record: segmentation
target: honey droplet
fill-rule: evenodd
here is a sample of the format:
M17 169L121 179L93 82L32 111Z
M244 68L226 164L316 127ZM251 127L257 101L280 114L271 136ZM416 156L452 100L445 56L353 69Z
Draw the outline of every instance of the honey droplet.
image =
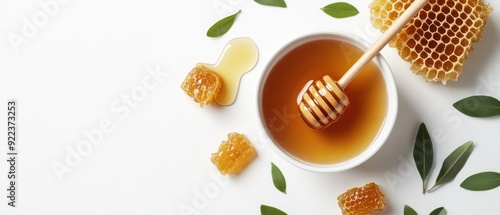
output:
M252 39L245 37L236 38L228 42L217 62L213 65L207 64L202 64L206 67L216 72L222 78L222 86L215 99L216 102L220 105L230 105L235 101L239 86L240 81L242 76L249 71L256 65L258 58L258 49L255 43Z

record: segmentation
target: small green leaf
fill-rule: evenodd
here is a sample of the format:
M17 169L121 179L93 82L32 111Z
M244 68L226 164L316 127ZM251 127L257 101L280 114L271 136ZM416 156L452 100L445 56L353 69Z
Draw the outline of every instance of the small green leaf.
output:
M460 186L465 189L475 191L481 191L490 190L500 186L500 173L494 172L481 172L483 173L478 173L471 176L470 176L463 181Z
M453 151L444 161L435 183L435 185L428 191L430 192L438 186L453 180L463 167L464 166L472 151L473 142L470 141L465 143Z
M414 209L407 205L405 205L404 208L404 215L418 215L416 211Z
M229 31L229 30L232 26L238 14L242 12L241 11L240 9L239 11L232 15L226 17L220 20L214 24L210 27L206 34L209 37L218 37L224 35L225 33Z
M253 0L256 2L262 5L272 6L286 8L287 6L284 0Z
M354 16L358 14L359 12L354 6L348 3L344 2L336 2L338 3L333 3L321 8L325 13L335 18L344 18Z
M466 115L473 117L488 117L500 115L500 101L495 98L488 96L472 96L465 98L454 103L453 106L459 111Z
M273 163L271 163L272 167L271 170L273 182L274 186L281 192L286 194L286 181L280 169Z
M265 205L261 205L260 207L261 215L286 215L288 214L274 207Z
M439 207L441 208L437 208L430 213L429 215L446 215L447 213L444 207Z
M426 182L433 164L433 158L434 158L432 141L424 123L421 123L418 130L414 146L413 155L415 162L417 168L420 174L422 181L423 193L425 193Z

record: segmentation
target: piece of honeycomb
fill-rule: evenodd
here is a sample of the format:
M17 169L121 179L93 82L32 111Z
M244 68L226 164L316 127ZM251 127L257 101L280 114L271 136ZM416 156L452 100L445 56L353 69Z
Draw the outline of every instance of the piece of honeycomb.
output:
M385 205L383 198L384 196L382 192L379 189L378 185L372 182L362 187L358 187L350 189L344 193L338 196L338 202L341 209L343 215L368 215L374 212L382 211Z
M253 160L256 155L256 151L244 135L234 132L228 134L228 141L223 141L219 147L217 152L212 154L211 159L212 163L217 167L221 174L225 175L228 174L238 174L242 170Z
M411 70L416 74L422 75L429 81L441 81L444 85L449 80L456 81L462 70L463 64L472 50L472 44L480 40L482 35L483 27L485 26L487 17L491 14L492 8L488 5L484 4L481 0L430 0L423 8L391 41L389 45L396 48L399 54L403 59L411 64ZM393 23L414 0L374 0L370 5L371 19L372 25L383 32Z
M199 103L202 108L206 105L210 104L216 96L220 89L222 85L222 81L219 75L215 72L205 67L201 64L197 64L188 74L180 87L190 96L194 98L194 101Z

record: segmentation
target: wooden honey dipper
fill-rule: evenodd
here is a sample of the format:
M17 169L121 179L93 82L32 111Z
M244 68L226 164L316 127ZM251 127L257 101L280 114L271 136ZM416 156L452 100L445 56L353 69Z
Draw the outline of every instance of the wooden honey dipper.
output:
M323 78L314 82L308 86L304 86L308 89L298 98L302 97L299 106L299 112L303 119L311 128L319 130L324 128L336 121L345 110L349 103L349 99L345 93L344 89L367 63L371 61L390 40L407 24L410 19L414 17L417 12L421 10L428 0L415 0L404 12L381 36L357 61L341 78L338 82L332 80L332 78L328 75L323 76Z

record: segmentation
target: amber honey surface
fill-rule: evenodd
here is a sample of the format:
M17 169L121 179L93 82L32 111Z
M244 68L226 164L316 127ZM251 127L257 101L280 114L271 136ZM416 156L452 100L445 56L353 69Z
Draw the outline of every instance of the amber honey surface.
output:
M354 157L362 152L369 145L380 129L386 113L387 105L387 96L383 78L378 68L373 62L368 64L350 84L346 87L345 91L351 102L343 115L334 123L325 129L318 131L310 128L300 116L297 101L297 97L304 86L309 80L317 80L328 73L335 81L339 79L363 53L358 47L345 42L328 39L322 39L305 43L296 48L279 60L270 71L262 91L261 105L263 117L270 137L282 148L295 157L308 162L323 164L329 164L342 162Z

